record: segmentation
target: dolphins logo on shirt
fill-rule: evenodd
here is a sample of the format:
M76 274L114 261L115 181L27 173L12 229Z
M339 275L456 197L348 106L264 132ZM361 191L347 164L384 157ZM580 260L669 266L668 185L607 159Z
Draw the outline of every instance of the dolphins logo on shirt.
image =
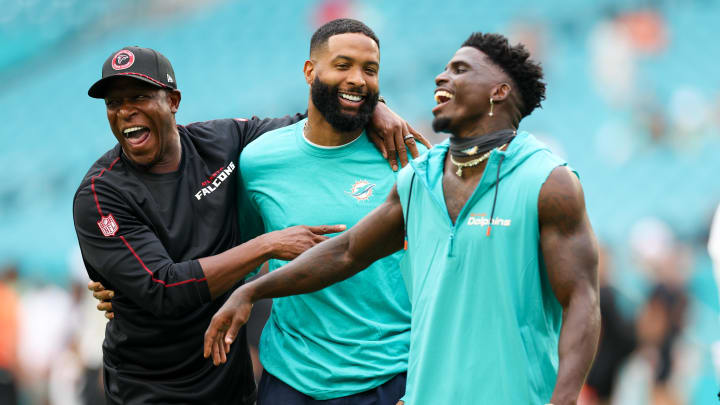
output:
M368 200L372 196L374 188L377 185L371 183L366 180L359 180L354 183L351 187L350 191L345 191L357 200L360 201Z

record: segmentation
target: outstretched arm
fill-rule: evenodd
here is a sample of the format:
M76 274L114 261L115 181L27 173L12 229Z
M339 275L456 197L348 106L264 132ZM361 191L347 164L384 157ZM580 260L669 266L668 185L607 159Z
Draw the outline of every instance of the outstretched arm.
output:
M565 167L558 167L550 175L541 190L538 202L540 229L541 247L550 283L557 299L563 308L563 321L559 341L559 369L555 388L550 402L556 405L575 404L595 356L600 330L600 316L597 271L598 252L596 240L586 213L583 192L577 177Z
M76 194L73 206L74 223L85 266L93 281L100 281L111 290L116 298L123 297L160 318L175 318L195 309L226 291L247 274L268 258L290 260L312 246L326 239L325 234L344 231L346 226L328 226L314 227L298 226L266 234L215 256L175 262L154 230L140 218L119 192L96 176L90 184L82 187Z
M217 255L201 258L197 260L205 277L211 299L215 299L229 289L239 280L243 278L262 263L272 258L284 260L291 260L307 249L327 239L326 234L341 232L347 228L343 225L333 225L311 226L298 225L293 227L261 235L251 240ZM102 283L95 281L90 281L87 288L93 292L93 296L100 301L96 308L100 311L104 311L107 319L114 319L114 314L111 301L115 294L115 290L108 290ZM174 308L178 305L162 305L162 308ZM125 288L122 290L133 290L133 288Z
M401 249L403 245L404 231L404 222L402 209L396 188L393 188L386 201L347 232L320 244L304 253L287 265L237 289L214 316L208 329L205 334L204 355L208 357L212 354L215 365L225 362L227 353L241 326L247 322L253 303L261 299L309 293L346 279L364 269L377 260Z
M217 255L198 259L206 277L211 296L214 299L229 289L239 280L243 278L251 271L266 261L272 258L290 261L306 250L328 238L325 234L345 231L346 227L342 225L305 226L301 225L288 228L283 230L267 233Z

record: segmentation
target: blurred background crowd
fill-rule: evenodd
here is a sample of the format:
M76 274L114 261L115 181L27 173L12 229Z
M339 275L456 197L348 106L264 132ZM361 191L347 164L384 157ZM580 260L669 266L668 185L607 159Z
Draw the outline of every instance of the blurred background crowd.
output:
M105 320L85 288L87 281L72 224L71 201L75 190L89 166L116 142L107 125L103 102L87 97L88 86L99 78L102 64L112 51L131 44L157 49L172 61L183 98L177 120L181 123L228 117L276 116L305 111L308 90L301 74L311 34L322 23L337 17L359 18L375 30L381 41L380 90L390 106L435 143L444 139L431 131L434 78L472 31L498 32L526 45L544 66L548 88L545 106L523 121L521 128L534 133L579 171L585 191L589 215L602 247L600 269L603 327L599 353L580 404L717 404L720 375L720 336L718 288L707 246L711 220L720 199L720 75L716 74L720 53L720 3L712 0L549 0L527 4L520 0L489 1L379 0L250 1L130 0L119 2L91 2L79 0L0 0L0 355L0 404L101 404L101 345ZM251 339L256 341L262 319L252 322Z

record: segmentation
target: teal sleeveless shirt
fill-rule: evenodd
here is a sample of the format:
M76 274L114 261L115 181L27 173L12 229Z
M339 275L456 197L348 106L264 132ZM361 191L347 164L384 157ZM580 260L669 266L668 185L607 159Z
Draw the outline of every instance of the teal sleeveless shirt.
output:
M402 170L398 178L398 191L403 208L407 230L407 266L403 266L403 274L412 307L410 349L406 405L444 404L544 404L549 401L556 381L558 361L557 349L563 309L554 295L548 280L540 247L537 203L540 189L553 169L566 163L554 155L530 134L521 131L505 150L492 152L482 178L453 225L447 212L442 187L443 165L450 142L440 144ZM501 160L495 216L490 218L498 169ZM489 237L486 229L491 221L492 225Z

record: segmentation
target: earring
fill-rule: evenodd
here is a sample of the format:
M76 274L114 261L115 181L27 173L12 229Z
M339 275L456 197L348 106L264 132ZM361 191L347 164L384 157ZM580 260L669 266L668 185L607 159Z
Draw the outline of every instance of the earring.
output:
M494 102L493 98L490 98L490 110L488 114L488 115L492 117L493 115L493 106L494 106L493 102Z

